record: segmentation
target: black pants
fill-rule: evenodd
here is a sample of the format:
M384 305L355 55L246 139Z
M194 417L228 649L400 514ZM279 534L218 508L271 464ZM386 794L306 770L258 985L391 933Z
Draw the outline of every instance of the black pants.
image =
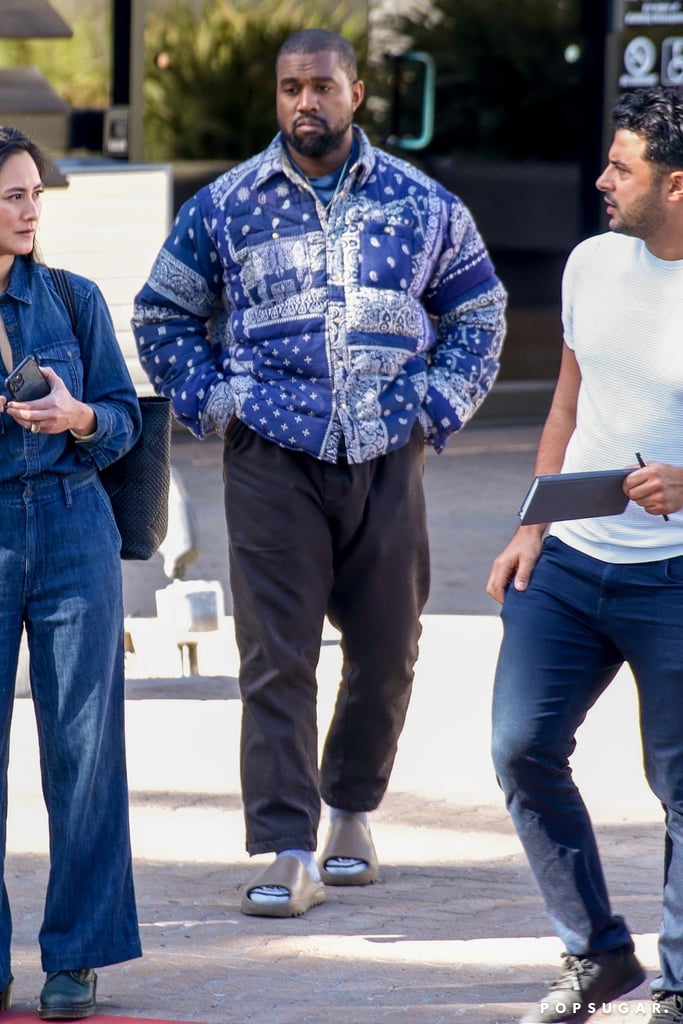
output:
M243 701L241 771L248 851L252 854L295 848L315 850L322 801L351 812L377 808L387 787L410 696L421 628L419 618L429 591L429 558L423 485L424 451L421 429L416 426L408 446L359 466L325 464L307 455L280 448L239 423L229 431L224 452L225 497L235 629L240 656L240 687ZM318 773L317 694L316 672L325 614L341 634L343 665L341 682Z

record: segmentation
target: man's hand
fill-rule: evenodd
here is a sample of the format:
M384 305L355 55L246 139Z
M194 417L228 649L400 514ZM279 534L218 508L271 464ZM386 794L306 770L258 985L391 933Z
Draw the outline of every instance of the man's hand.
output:
M683 510L683 468L661 463L652 463L631 472L625 479L623 488L629 499L640 505L649 514L661 516Z
M522 591L526 589L534 567L541 553L544 525L533 525L529 526L520 526L507 545L494 561L487 585L487 593L497 601L502 604L507 586L512 581L516 590Z
M534 476L560 472L568 443L576 425L576 409L581 376L574 352L564 342L560 372L549 412L539 442L538 452L533 472ZM506 588L512 582L515 590L522 591L526 589L542 549L542 541L547 523L519 527L507 545L494 561L487 585L487 593L497 601L502 604Z

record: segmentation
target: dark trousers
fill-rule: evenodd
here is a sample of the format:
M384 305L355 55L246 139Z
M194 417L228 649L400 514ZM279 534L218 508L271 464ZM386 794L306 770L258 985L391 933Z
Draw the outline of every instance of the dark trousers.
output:
M224 457L225 497L235 629L240 656L240 688L243 701L241 771L248 851L253 854L292 848L316 850L321 800L350 812L376 809L387 787L410 696L421 628L419 618L429 591L429 559L423 486L424 446L419 426L403 449L358 466L325 464L307 455L280 448L238 423L227 435ZM317 694L316 672L325 615L340 632L343 661L341 682L318 773Z
M645 770L650 787L664 806L665 819L663 911L659 941L661 976L653 981L653 990L683 992L683 628L683 556L649 563L613 564L595 560L550 536L524 593L508 588L503 607L504 634L496 676L493 706L493 758L507 805L558 936L571 954L599 953L631 942L628 926L612 909L590 817L572 777L570 764L576 733L588 712L625 661L631 666L638 692ZM605 787L618 778L619 763L604 762Z

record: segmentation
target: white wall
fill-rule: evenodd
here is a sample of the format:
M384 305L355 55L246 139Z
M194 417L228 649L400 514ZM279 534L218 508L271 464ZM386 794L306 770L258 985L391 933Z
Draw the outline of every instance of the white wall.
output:
M151 393L151 388L139 364L130 324L134 296L146 279L156 254L167 236L171 220L172 188L170 165L92 164L63 160L56 162L69 180L68 188L48 188L45 193L38 242L44 261L50 265L70 270L90 278L99 285L109 306L118 338L134 381L140 392Z

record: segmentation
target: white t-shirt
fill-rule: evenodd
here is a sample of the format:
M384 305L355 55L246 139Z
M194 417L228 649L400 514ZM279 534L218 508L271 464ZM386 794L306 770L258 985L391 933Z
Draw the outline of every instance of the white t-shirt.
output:
M636 451L645 459L683 467L683 261L664 261L652 255L641 240L610 232L580 242L569 257L562 282L564 339L575 353L582 376L578 399L576 428L568 444L562 470L566 472L636 466ZM668 522L630 501L623 515L554 523L549 532L573 547L602 561L619 563L652 561L683 555L683 511L670 515Z

